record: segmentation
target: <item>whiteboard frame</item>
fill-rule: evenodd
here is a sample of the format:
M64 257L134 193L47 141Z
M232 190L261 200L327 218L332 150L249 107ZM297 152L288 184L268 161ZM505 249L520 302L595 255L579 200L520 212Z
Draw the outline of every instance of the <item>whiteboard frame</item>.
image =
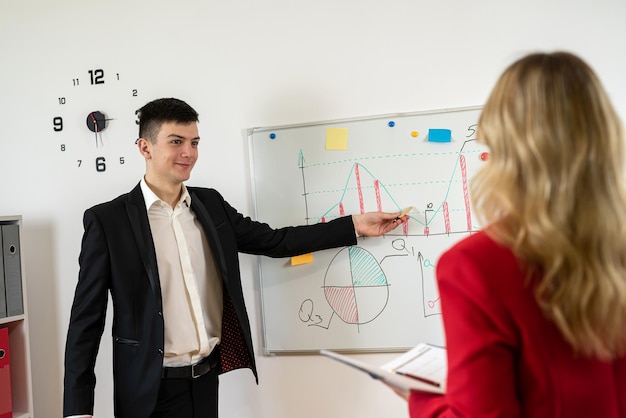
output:
M276 130L312 127L328 125L335 125L347 123L419 116L434 114L451 113L482 110L483 105L468 106L451 108L444 108L420 111L402 112L348 118L324 120L318 121L260 127L255 127L247 129L248 148L254 220L259 221L258 205L254 161L254 137L259 134ZM267 329L263 291L263 287L261 263L261 256L257 256L256 266L258 274L257 281L259 288L259 300L261 323L262 351L265 356L284 355L307 355L320 353L318 349L300 349L292 350L268 349L267 344ZM403 352L413 347L387 347L383 348L335 349L336 352L352 354L367 353L384 353Z

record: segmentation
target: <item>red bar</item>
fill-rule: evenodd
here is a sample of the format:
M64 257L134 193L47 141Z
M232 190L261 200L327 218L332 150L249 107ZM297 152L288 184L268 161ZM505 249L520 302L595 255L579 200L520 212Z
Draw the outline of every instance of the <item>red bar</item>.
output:
M381 201L380 188L379 181L375 179L374 184L375 193L376 197L376 201L377 209L379 212L382 211L382 205Z
M359 164L355 164L355 175L357 186L358 195L359 201L360 212L361 214L365 213L363 195L361 184L359 168Z
M462 177L463 192L466 211L467 227L467 231L470 232L472 231L472 224L471 211L469 199L468 181L467 174L466 165L466 161L465 156L461 155L460 158L460 165Z
M444 218L445 230L446 234L449 234L451 230L450 219L448 204L449 203L445 202L443 204L443 214Z

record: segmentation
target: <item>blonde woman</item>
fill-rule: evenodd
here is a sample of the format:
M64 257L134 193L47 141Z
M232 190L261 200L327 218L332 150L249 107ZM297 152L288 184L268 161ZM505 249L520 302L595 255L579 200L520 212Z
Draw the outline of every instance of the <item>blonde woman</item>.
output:
M479 121L479 138L490 148L490 158L485 168L476 175L472 189L475 207L486 228L453 247L439 259L437 271L447 343L449 367L447 393L440 396L414 392L408 397L411 417L626 417L626 227L625 140L620 121L596 75L584 61L569 53L559 52L550 54L531 54L512 64L499 79L484 108Z

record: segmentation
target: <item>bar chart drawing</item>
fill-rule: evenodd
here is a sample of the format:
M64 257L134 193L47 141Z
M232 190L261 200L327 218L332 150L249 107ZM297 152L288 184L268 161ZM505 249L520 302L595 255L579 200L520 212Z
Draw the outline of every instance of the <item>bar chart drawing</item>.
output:
M338 196L335 201L318 215L305 214L306 223L324 222L347 214L346 208L351 208L350 213L363 213L367 211L399 210L403 209L400 199L395 197L391 189L404 189L397 193L403 197L408 189L410 194L418 193L422 190L429 190L434 183L439 187L434 193L427 195L437 200L426 202L422 208L418 207L410 216L411 220L418 224L418 230L413 230L412 235L429 235L433 233L443 233L447 234L471 232L474 230L468 188L469 181L467 163L468 155L481 153L481 149L475 147L475 139L464 141L459 150L448 152L449 157L439 166L443 172L448 167L450 174L434 180L430 173L427 181L405 181L391 184L382 182L379 177L363 163L353 163L348 169L342 189L306 186L309 166L301 165L303 186L302 194L307 210L318 206L312 202L319 196ZM451 212L461 214L461 222L457 222L454 230L451 221ZM418 165L420 159L435 157L435 154L412 155ZM457 203L456 207L450 207L450 200ZM439 228L432 230L431 224L437 224ZM397 156L386 156L391 159ZM443 159L438 154L437 159ZM300 159L302 165L305 159ZM317 167L311 166L311 171ZM477 154L473 158L480 158Z
M279 260L259 257L260 294L263 323L264 350L269 353L309 351L323 348L353 350L391 350L411 347L421 341L444 344L440 302L435 276L437 259L444 251L456 242L480 229L471 205L470 186L472 177L487 161L488 152L475 135L480 108L476 107L269 128L258 128L249 132L256 218L273 226L314 224L328 222L343 216L374 211L399 212L411 206L408 222L382 237L359 237L356 245L338 249L315 252L312 263L294 268ZM334 127L340 127L348 136L343 139L344 148L329 150L327 138ZM428 130L450 132L436 142L428 140Z

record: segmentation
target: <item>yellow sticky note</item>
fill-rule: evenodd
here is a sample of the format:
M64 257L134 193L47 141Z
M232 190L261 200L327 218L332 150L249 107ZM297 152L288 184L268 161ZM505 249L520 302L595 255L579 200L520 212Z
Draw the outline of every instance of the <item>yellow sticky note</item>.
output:
M312 252L307 254L299 255L300 256L295 256L291 258L291 264L292 266L310 263L313 261L313 256Z
M348 146L348 128L327 128L326 137L326 150L347 150Z

